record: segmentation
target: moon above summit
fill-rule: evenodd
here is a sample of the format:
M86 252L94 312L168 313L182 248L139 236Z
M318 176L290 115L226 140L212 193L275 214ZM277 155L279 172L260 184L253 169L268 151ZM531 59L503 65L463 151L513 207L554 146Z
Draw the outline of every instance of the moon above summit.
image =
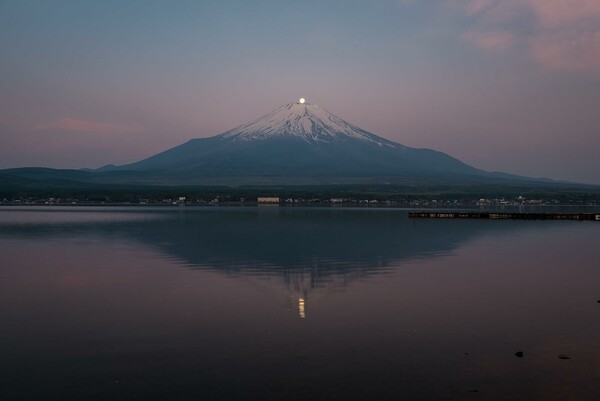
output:
M304 104L305 103L305 99L304 98L300 98L299 101L299 103Z

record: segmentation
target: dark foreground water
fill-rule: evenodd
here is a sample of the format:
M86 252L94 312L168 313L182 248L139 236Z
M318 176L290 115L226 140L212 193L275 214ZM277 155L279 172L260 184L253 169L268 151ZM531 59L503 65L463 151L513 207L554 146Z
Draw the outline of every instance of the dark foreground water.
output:
M600 223L560 221L408 220L406 210L362 209L225 208L0 208L0 400L545 400L600 400L600 260Z

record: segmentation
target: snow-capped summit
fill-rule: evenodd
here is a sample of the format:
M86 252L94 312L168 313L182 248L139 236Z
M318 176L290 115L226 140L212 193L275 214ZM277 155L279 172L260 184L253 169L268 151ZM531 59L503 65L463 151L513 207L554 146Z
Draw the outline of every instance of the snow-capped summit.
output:
M221 138L236 141L249 141L262 140L275 137L292 137L299 138L308 142L334 142L339 139L348 138L363 140L383 146L387 146L396 148L403 146L372 134L332 114L316 104L301 101L284 105L264 116L254 121L237 127L220 135Z

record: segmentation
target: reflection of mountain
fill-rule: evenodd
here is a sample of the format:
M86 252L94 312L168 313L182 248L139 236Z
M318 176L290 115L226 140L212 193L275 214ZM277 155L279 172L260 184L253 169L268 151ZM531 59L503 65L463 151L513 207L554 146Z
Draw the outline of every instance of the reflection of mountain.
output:
M425 256L445 252L452 248L455 240L449 232L441 232L429 229L428 225L415 224L407 219L405 211L316 209L257 208L253 209L223 210L217 213L212 210L181 214L167 223L147 225L139 234L138 239L156 246L184 260L192 266L211 267L231 272L257 274L277 274L318 269L318 273L326 276L332 274L367 268L379 269L387 266L394 260Z
M515 228L515 224L497 224L480 221L424 221L408 220L406 210L360 209L247 208L234 209L191 209L169 214L172 218L147 223L140 229L130 233L134 238L181 260L192 268L207 268L233 275L278 277L290 289L302 294L323 286L343 287L350 281L364 276L386 272L403 261L436 257L450 252L470 239L486 232Z
M130 238L151 246L193 268L204 268L238 276L275 278L282 281L286 287L302 295L321 287L342 287L354 279L388 271L403 261L430 258L447 254L470 239L488 232L511 230L523 225L513 222L498 222L463 220L408 220L406 210L362 209L258 208L240 208L123 209L115 214L107 208L104 213L117 216L111 223L110 218L98 220L97 211L93 211L94 219L86 224L84 214L72 224L24 226L1 231L8 235L32 235L42 233L49 236L97 234L105 236ZM131 217L124 219L125 213Z

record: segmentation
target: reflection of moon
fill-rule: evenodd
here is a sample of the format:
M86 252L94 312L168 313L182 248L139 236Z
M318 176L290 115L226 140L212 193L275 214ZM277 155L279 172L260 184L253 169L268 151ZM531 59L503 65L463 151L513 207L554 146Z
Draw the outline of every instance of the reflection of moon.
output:
M300 98L299 101L302 105L303 104L305 103L305 99L304 98Z

